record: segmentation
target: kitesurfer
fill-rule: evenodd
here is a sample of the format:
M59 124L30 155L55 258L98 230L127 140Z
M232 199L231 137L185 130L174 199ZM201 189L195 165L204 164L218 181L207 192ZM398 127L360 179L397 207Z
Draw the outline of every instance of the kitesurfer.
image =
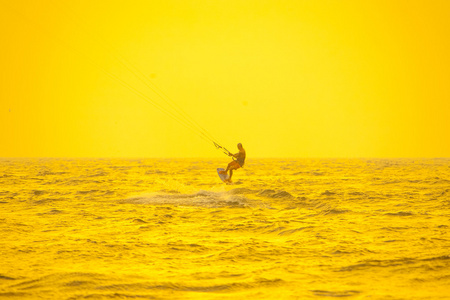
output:
M244 166L245 161L246 157L246 153L241 143L238 143L237 146L239 152L235 154L233 154L229 152L228 155L232 157L233 157L233 161L229 163L226 169L226 170L219 172L222 174L227 174L228 171L230 171L227 181L230 182L233 174L233 170L236 170Z

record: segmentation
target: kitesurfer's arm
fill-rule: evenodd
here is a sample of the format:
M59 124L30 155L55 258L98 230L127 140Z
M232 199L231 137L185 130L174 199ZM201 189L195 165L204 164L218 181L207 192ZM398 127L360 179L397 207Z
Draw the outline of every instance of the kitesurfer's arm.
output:
M229 153L229 156L231 156L235 158L238 158L241 153L245 151L241 150L243 151L240 150L239 152L235 154Z
M233 154L230 152L228 152L228 156L233 157L238 157L236 156L240 153L234 154Z
M234 156L232 157L237 158L239 155L239 153L233 154L229 153L232 154L229 156Z

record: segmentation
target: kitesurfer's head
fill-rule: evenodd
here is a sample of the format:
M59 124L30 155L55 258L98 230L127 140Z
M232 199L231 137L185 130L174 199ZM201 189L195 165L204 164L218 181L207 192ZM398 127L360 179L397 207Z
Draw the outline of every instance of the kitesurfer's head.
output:
M238 143L237 146L239 150L243 149L243 147L241 143Z

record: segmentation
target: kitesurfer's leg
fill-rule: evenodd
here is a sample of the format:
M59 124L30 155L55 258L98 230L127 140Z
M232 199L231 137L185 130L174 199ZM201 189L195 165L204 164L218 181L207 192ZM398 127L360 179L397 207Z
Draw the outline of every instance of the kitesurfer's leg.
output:
M229 169L229 167L226 168L228 169L218 172L221 174L227 174L227 173Z
M226 170L219 172L222 174L227 174L227 173L233 166L234 161L230 162L227 166Z
M240 165L235 161L233 161L233 162L229 164L231 165L229 169L230 173L230 174L227 181L231 183L231 179L233 175L233 170L236 170L240 168Z

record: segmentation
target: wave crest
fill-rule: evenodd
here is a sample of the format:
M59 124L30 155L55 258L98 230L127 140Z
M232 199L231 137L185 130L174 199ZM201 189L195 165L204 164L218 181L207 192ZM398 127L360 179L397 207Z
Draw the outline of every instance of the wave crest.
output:
M241 208L258 206L262 203L248 198L243 195L224 192L220 192L200 190L200 191L194 193L186 194L178 193L180 194L168 193L153 193L133 196L123 200L124 203L159 205L169 205L192 206L197 206L214 208L223 207L243 207Z

